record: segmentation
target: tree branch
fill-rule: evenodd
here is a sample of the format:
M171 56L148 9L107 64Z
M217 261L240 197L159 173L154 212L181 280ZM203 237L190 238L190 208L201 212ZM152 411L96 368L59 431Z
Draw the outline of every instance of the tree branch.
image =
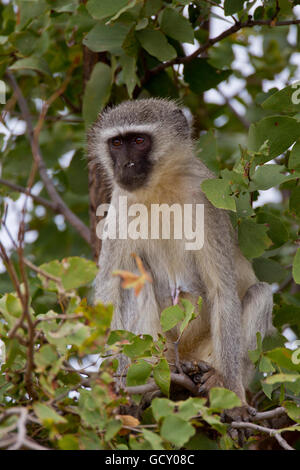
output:
M275 429L269 428L252 423L244 422L232 422L229 426L235 429L251 429L256 431L263 432L268 434L272 437L275 437L279 444L286 450L295 450L294 448L290 446L284 438L280 435L279 431Z
M26 188L22 186L13 183L7 180L0 178L0 184L2 184L18 192L23 193L27 195L37 202L45 207L50 209L55 212L59 212L59 208L56 204L51 201L37 195L35 195Z
M272 410L264 412L258 412L252 417L252 421L259 421L263 420L270 419L286 414L286 411L284 407L279 407Z
M35 136L35 132L33 127L29 110L27 103L12 73L7 70L5 74L9 81L17 97L18 103L27 126L27 132L31 147L34 160L36 162L41 178L50 197L57 209L65 218L77 231L87 243L90 243L91 238L90 231L86 225L69 209L60 196L57 191L52 180L48 175L46 166L42 156L40 148ZM55 95L57 96L58 91Z
M169 61L164 62L159 65L148 71L146 76L141 80L141 84L143 85L148 81L149 77L157 74L163 70L175 64L183 64L191 62L192 60L200 55L215 44L228 37L240 30L246 27L263 26L281 26L296 25L300 24L300 20L291 20L277 21L277 23L274 19L266 20L254 20L250 17L247 21L243 22L238 21L233 25L229 28L217 36L208 40L208 41L197 49L191 54L187 56L182 57L178 57Z
M193 395L198 396L198 389L196 385L192 381L189 377L184 374L171 373L171 382L175 384L180 385L190 391ZM159 390L159 388L153 380L143 385L126 387L125 392L131 395L134 394L143 394L154 391Z

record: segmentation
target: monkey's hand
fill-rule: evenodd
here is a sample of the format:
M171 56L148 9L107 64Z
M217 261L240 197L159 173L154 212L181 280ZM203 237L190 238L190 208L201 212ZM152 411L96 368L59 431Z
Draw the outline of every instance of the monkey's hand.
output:
M256 413L255 409L247 405L243 405L243 406L230 409L224 411L221 416L221 421L225 423L231 424L233 422L243 422L247 423L247 422L251 421L251 417L253 417ZM229 426L228 432L229 436L233 439L237 439L240 447L242 447L245 441L249 438L251 434L251 430L246 428L241 428L237 429Z
M222 376L214 368L204 361L192 362L188 361L181 364L183 372L187 374L198 386L198 391L199 395L204 397L208 397L209 390L214 387L224 387L224 382Z

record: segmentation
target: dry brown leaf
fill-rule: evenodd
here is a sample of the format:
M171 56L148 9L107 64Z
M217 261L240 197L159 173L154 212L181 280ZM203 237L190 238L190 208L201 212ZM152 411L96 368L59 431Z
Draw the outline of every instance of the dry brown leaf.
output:
M136 296L138 296L141 290L147 281L152 282L151 276L147 273L143 265L142 261L140 257L133 253L132 256L135 258L138 269L141 274L137 275L128 271L124 270L117 270L113 272L113 276L117 276L121 277L122 281L121 286L122 288L127 289L133 288Z

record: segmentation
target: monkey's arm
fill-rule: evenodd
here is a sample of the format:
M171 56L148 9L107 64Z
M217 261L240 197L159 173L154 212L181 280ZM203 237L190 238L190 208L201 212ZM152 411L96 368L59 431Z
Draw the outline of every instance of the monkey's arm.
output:
M213 366L222 377L224 386L236 392L243 401L245 398L242 381L242 367L243 349L242 340L243 336L242 325L242 305L238 294L234 256L234 241L230 222L227 214L214 208L209 204L205 204L205 240L203 248L199 251L198 262L202 277L206 287L208 308L210 317L210 325L213 349Z

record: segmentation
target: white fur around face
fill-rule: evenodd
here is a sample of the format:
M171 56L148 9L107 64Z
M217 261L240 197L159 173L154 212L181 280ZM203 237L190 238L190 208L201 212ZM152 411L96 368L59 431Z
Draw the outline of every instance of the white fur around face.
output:
M117 126L108 128L101 130L101 137L103 140L107 140L115 136L124 135L131 132L136 133L151 133L151 134L158 130L159 126L156 124L143 124L139 125L133 124L132 125L128 125L124 126L119 125Z

